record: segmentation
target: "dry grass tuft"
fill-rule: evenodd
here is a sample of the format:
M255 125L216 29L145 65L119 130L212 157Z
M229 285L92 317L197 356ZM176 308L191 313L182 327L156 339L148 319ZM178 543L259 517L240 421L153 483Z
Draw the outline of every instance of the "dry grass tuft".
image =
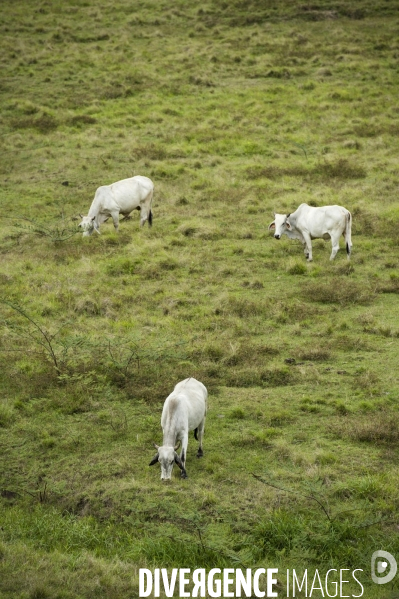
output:
M12 127L15 129L35 129L44 134L53 131L58 127L59 123L57 119L52 115L48 113L44 112L39 116L30 116L20 117L12 120Z
M158 144L150 143L139 145L132 149L133 159L139 159L146 158L152 160L164 160L167 156L167 152L163 147Z
M269 300L249 300L243 297L229 296L221 300L215 310L215 314L232 315L244 318L254 316L267 316L270 311Z
M89 115L76 115L69 120L69 123L73 126L75 126L80 127L84 125L88 125L97 123L97 119L96 118Z
M395 445L399 443L399 414L391 414L381 413L379 414L374 414L372 419L369 417L365 418L349 419L342 420L339 424L334 427L334 431L340 438L348 438L353 441L364 442L385 445Z
M302 350L298 353L298 357L300 360L313 361L325 361L331 359L331 354L329 350L322 347L313 347L306 349Z
M356 282L350 279L345 278L340 280L338 285L336 279L332 279L324 281L307 282L302 288L302 296L306 299L310 301L327 304L337 304L343 306L359 304L362 305L367 305L374 301L376 295L374 290L370 288L368 282L360 283Z
M308 180L319 179L326 181L337 179L347 180L354 179L365 178L367 174L365 169L358 165L352 163L348 160L343 158L330 162L321 162L312 167L308 168L300 165L294 165L285 167L256 165L245 168L245 175L247 179L267 178L273 180L288 176L295 177L301 177Z

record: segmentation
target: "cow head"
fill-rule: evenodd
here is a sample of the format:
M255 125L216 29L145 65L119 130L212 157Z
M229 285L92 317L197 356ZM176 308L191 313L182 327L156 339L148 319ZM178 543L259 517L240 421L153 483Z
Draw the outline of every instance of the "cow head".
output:
M83 236L88 236L92 234L94 229L95 230L100 234L100 232L97 224L95 220L96 217L84 216L80 214L81 219L82 219L78 226L83 230Z
M274 221L269 225L268 230L274 230L274 236L276 239L280 239L282 235L286 232L286 230L291 231L291 225L289 219L290 214L285 215L283 214L278 214L274 213Z
M182 471L182 477L186 477L185 469L182 462L176 451L180 445L178 443L175 447L171 446L157 446L155 443L154 445L157 450L157 454L154 457L149 464L151 466L159 462L161 466L161 480L170 480L174 464L176 463Z

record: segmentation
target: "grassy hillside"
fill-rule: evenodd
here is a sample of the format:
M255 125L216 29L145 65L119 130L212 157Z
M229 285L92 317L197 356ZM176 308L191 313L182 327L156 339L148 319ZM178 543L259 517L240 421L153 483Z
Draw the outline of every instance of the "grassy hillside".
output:
M399 171L399 2L314 1L196 2L67 0L30 3L19 0L1 2L0 163L1 189L0 247L0 363L0 598L9 599L136 598L139 567L237 567L320 568L363 568L364 597L388 597L399 585L373 586L369 576L371 552L381 548L399 556L398 519L399 378L398 373L399 304L398 203ZM162 438L160 422L163 401L179 380L193 375L209 388L209 408L202 460L195 460L196 442L190 436L187 464L188 479L161 484L159 468L147 466ZM300 203L345 205L353 214L353 255L349 264L342 248L333 264L329 262L330 243L314 241L314 263L306 264L301 245L285 238L278 242L267 232L274 212L292 212ZM99 234L85 239L77 231L78 213L86 214L98 186L138 174L149 176L155 183L154 226L140 230L138 214L121 224L119 236L107 222Z

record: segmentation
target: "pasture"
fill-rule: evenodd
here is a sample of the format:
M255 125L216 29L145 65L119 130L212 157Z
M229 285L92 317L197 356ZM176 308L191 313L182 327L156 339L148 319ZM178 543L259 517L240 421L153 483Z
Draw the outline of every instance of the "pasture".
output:
M0 597L6 599L137 598L139 567L254 567L363 569L364 597L386 599L399 588L397 580L377 587L370 582L370 553L381 548L399 557L398 519L399 199L399 4L395 1L314 1L310 6L296 0L181 2L115 0L112 4L91 0L2 1L1 6L0 150L1 154L0 292ZM162 438L160 423L163 402L178 381L191 375L204 383L210 394L202 460L196 460L197 442L189 435L186 481L175 466L171 482L161 483L159 466L147 466ZM304 201L313 206L341 204L352 212L352 259L348 263L342 237L336 261L329 263L330 242L313 241L313 263L306 263L301 244L283 237L279 242L267 231L274 212L291 212ZM98 186L141 174L154 181L153 226L140 229L137 211L115 231L110 220L88 239L77 232L80 212L86 215Z

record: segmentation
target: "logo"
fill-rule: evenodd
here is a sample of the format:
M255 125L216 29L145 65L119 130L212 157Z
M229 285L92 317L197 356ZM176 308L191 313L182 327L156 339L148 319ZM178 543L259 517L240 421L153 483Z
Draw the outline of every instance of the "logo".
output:
M394 557L388 552L380 550L373 553L371 560L371 574L373 582L377 584L385 584L391 581L395 576L397 572L397 563ZM379 575L384 574L383 577ZM389 564L389 570L387 569Z

